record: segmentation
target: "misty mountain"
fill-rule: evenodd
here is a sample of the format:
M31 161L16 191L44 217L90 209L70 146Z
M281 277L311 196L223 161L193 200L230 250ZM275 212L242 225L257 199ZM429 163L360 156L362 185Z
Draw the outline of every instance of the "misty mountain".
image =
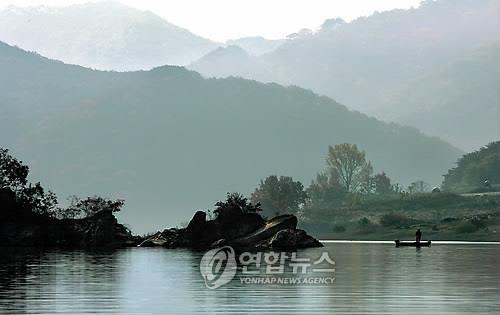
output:
M193 63L190 68L208 77L239 76L264 82L275 82L286 85L296 85L311 89L317 93L329 96L350 107L387 120L395 117L393 111L398 113L397 118L427 110L426 104L433 104L438 96L431 93L422 94L419 104L411 101L412 94L404 95L402 91L412 91L412 85L423 77L437 79L436 72L453 63L459 62L480 47L500 39L500 0L440 0L422 2L419 8L406 10L399 9L375 14L347 23L340 19L327 20L317 32L300 32L271 53L258 57L236 59L235 55L228 55L227 60L210 54ZM470 129L467 135L457 128L442 130L438 135L464 148L470 149L478 147L485 142L484 134L493 134L495 129L482 126L482 120L471 120L469 124L479 127ZM429 133L435 132L423 117L401 120ZM481 99L485 88L475 90L469 89L476 99ZM482 111L483 107L498 106L498 98L495 104L476 104L478 111ZM434 126L440 124L447 125L446 121L436 119ZM440 82L427 82L428 86L438 86ZM485 76L481 81L491 80L491 76ZM428 115L435 115L431 109ZM491 87L492 81L487 82Z
M249 54L255 56L259 56L264 54L269 53L275 50L286 42L286 39L272 40L266 39L262 37L257 36L255 37L245 37L233 40L228 40L226 43L227 46L238 46L243 49Z
M0 40L27 50L36 52L51 58L61 60L67 63L76 64L98 69L116 70L118 71L146 69L165 64L178 65L188 64L204 55L218 46L218 44L193 34L186 30L171 24L151 12L137 10L112 1L74 5L63 7L8 7L0 12Z
M500 41L493 44L482 47L462 59L442 67L415 80L386 100L388 118L409 125L417 125L428 132L450 140L454 143L460 143L467 147L476 147L479 140L488 143L500 139Z
M32 181L40 181L63 198L72 194L86 195L101 194L107 197L127 199L127 209L120 215L139 232L170 225L189 219L194 209L206 209L230 190L250 194L261 179L271 174L292 176L307 185L316 173L324 169L327 145L345 142L355 143L366 152L376 171L384 170L392 179L405 185L419 178L435 185L441 183L441 176L450 168L462 152L442 140L424 135L415 129L386 123L353 111L327 97L322 97L298 87L287 87L234 78L224 79L205 79L198 74L180 67L166 66L147 71L121 73L92 70L52 60L0 43L0 144L31 167Z
M236 73L242 77L252 77L258 70L262 71L266 71L263 64L261 63L240 46L234 45L224 47L218 47L196 62L196 67L198 71L205 72L205 70L210 69L217 64L223 64L223 67L218 71L225 74L219 77L229 77Z

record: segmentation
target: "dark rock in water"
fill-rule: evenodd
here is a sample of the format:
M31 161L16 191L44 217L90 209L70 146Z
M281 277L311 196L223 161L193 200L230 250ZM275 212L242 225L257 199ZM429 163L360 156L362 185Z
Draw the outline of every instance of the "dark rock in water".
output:
M218 217L213 221L216 223L220 238L224 238L230 240L247 235L264 226L266 222L259 214L255 213L248 213L244 212L239 209L229 209L233 211L225 211L220 213Z
M58 221L60 227L61 225L65 234L63 240L68 243L68 246L86 247L87 246L96 247L108 246L112 247L121 246L132 245L134 242L130 231L118 222L112 211L103 210L89 217L82 219L67 219Z
M229 245L239 250L270 249L292 249L323 246L322 244L302 230L297 229L297 218L293 215L282 215L266 221L259 215L255 213L245 213L236 211L230 214L226 213L221 217L207 221L205 212L197 211L185 229L168 229L154 235L143 242L140 246L161 246L170 248L177 247L186 247L196 249L205 249Z
M148 238L138 245L141 247L155 247L160 246L168 248L189 247L190 244L188 242L185 235L186 233L185 229L170 228L172 229L167 229L161 232L159 232Z
M206 213L202 211L197 211L194 215L193 217L186 228L186 231L192 231L196 232L200 230L199 229L203 227L206 222Z
M202 211L197 211L193 217L184 231L183 230L185 243L187 243L189 247L196 248L205 248L213 242L219 238L218 230L214 222L206 220L206 213Z
M225 239L220 239L214 242L210 245L210 248L216 248L225 246L229 244L227 240Z
M285 229L278 232L266 243L262 246L264 247L287 250L290 249L302 248L317 247L322 247L322 245L319 241L312 237L307 234L304 230L296 229Z
M236 239L232 240L230 243L232 246L240 248L249 248L257 246L259 244L271 239L275 234L282 230L287 229L295 230L297 225L297 218L293 215L282 215L273 218L265 223L266 224L252 233L243 237Z

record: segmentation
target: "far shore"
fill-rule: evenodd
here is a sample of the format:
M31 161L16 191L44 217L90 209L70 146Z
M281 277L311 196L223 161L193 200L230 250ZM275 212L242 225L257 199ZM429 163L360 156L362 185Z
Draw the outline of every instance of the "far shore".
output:
M433 245L435 244L446 245L474 244L495 245L500 245L500 241L462 241L440 240L431 240ZM364 243L371 244L369 243L378 244L394 244L394 241L382 240L324 240L320 239L320 242L325 243Z

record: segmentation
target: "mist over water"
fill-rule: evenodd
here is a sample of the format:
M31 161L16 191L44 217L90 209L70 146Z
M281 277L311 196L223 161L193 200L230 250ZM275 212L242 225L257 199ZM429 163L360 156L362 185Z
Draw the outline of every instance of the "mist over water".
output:
M10 250L0 257L0 314L88 314L92 313L137 314L190 314L195 313L296 314L339 313L354 314L465 314L495 312L500 309L500 295L498 267L500 258L500 244L444 244L434 245L430 248L396 248L386 243L327 243L325 248L336 263L335 282L330 285L272 285L242 284L237 276L233 281L215 290L207 290L199 271L199 263L203 253L184 250L175 250L132 248L107 252L61 251L35 252L24 250ZM315 258L319 256L323 248L299 251L298 256Z

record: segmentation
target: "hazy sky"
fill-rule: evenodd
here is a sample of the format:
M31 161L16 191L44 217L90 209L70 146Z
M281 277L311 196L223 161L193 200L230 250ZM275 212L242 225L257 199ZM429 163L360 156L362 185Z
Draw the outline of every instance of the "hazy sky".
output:
M326 18L340 17L348 21L361 16L365 16L377 11L383 11L398 8L417 7L421 0L119 0L124 4L145 10L149 10L161 16L171 23L186 28L195 33L204 37L219 41L246 36L260 35L269 38L281 38L302 28L317 29ZM31 5L60 5L89 2L80 0L0 0L0 7L8 5L26 6Z

